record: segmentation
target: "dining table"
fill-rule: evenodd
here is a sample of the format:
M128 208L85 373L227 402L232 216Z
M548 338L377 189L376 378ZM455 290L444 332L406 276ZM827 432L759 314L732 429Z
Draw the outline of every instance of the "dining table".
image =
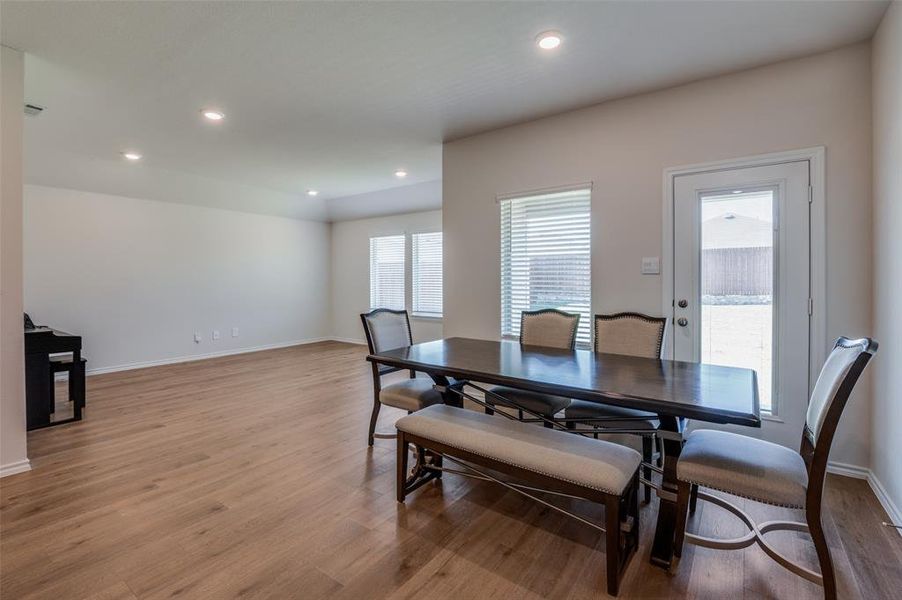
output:
M578 348L572 350L523 345L517 342L452 337L369 354L367 360L374 363L428 374L443 394L444 403L462 406L461 389L469 382L505 386L649 412L657 415L664 457L661 480L657 490L658 504L657 521L650 559L652 564L664 568L671 567L677 513L676 494L677 484L676 469L688 420L760 428L761 422L756 372L750 369L690 362L600 353Z

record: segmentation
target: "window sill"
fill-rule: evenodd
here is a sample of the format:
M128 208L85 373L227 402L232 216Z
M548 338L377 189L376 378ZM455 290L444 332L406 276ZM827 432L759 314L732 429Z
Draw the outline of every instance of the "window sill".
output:
M764 412L762 411L760 415L761 420L763 421L781 423L786 422L778 416L770 412Z
M437 322L442 322L443 316L438 315L425 314L411 313L410 316L412 319L419 320Z

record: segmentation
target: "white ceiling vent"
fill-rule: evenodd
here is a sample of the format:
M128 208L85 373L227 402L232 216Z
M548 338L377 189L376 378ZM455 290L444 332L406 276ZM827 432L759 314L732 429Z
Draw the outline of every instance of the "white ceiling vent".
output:
M37 105L29 104L25 104L24 111L27 116L35 117L40 116L44 109L43 107Z

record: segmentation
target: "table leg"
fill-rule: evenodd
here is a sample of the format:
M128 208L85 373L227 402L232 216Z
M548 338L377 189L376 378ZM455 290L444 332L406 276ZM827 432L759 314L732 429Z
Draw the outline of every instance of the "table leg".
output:
M659 417L664 453L662 488L658 493L659 501L657 522L651 554L651 563L665 569L669 569L673 559L673 549L677 512L677 489L676 466L682 447L682 432L684 424L683 419L663 415Z
M25 376L27 430L31 430L44 427L50 424L53 402L53 374L51 369L48 355L44 353L31 353L25 355Z
M81 359L80 351L76 350L73 354L73 367L70 373L69 390L70 388L70 398L73 403L73 419L77 421L82 419L82 410L85 405L85 366Z
M463 408L463 399L460 394L453 392L453 388L461 389L465 383L464 381L456 381L452 382L446 377L442 375L437 375L429 374L436 385L441 387L445 390L442 393L444 404L459 408Z

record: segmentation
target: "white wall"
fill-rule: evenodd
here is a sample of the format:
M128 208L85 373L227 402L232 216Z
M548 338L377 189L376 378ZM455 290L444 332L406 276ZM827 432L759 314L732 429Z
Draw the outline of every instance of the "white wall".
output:
M861 44L830 52L607 103L447 143L443 155L443 214L445 253L445 336L499 337L499 216L495 195L593 180L593 310L598 313L629 309L661 314L661 277L640 275L641 257L662 255L662 171L667 167L823 145L827 147L827 336L862 335L871 332L870 210L871 162L870 45ZM868 465L870 429L868 381L864 381L850 404L831 458L837 462Z
M442 230L442 214L440 210L332 223L332 335L341 340L366 342L358 315L369 310L369 237ZM442 321L411 317L412 333L416 342L442 338Z
M24 345L22 321L23 287L22 207L24 71L23 54L6 47L0 47L0 95L2 99L0 110L0 162L2 166L2 187L0 201L0 304L0 477L29 469L26 448L24 386Z
M36 186L25 186L25 308L37 322L82 335L89 371L316 339L329 336L329 224L204 207ZM193 340L194 330L201 331L204 340L198 345ZM222 338L211 340L212 330L219 329ZM239 327L239 337L231 337L231 327Z
M902 461L902 440L898 428L902 418L902 394L899 377L902 372L902 237L902 116L902 3L896 1L890 7L873 41L873 82L874 204L873 208L874 304L874 334L880 345L873 367L874 382L872 470L896 509L895 521L902 524Z

